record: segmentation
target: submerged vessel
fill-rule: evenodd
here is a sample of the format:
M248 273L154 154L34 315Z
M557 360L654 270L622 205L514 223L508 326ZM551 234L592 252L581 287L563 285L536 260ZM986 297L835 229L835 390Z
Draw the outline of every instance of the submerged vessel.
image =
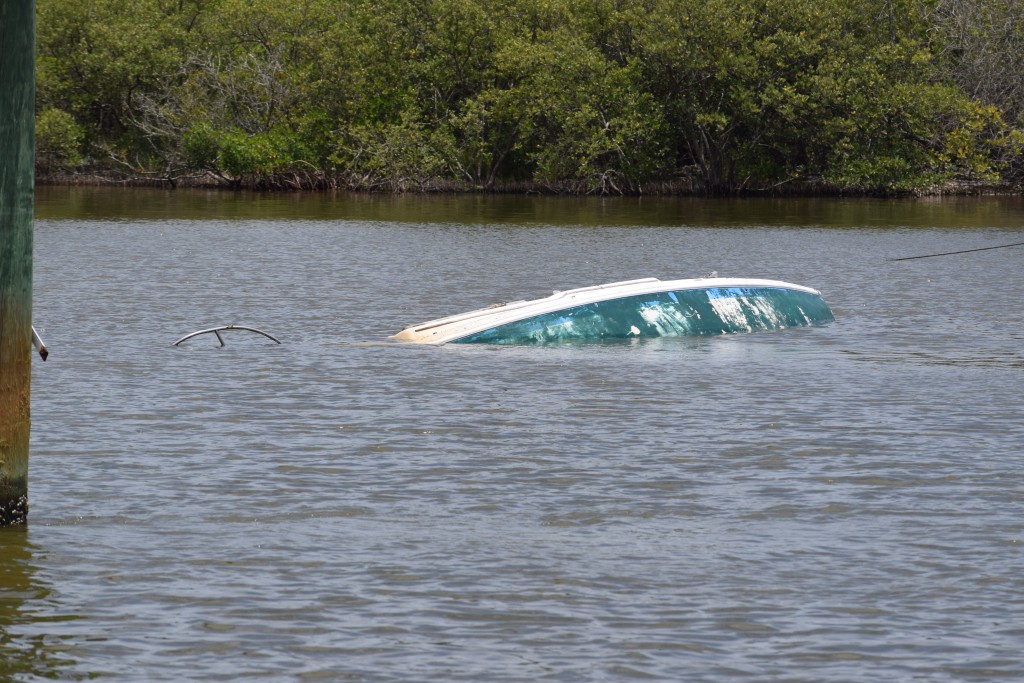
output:
M768 279L712 277L664 281L651 277L555 292L546 298L500 304L411 326L393 336L397 341L432 344L456 343L531 344L565 341L588 341L676 336L700 336L768 330L828 323L835 317L819 291L805 286Z

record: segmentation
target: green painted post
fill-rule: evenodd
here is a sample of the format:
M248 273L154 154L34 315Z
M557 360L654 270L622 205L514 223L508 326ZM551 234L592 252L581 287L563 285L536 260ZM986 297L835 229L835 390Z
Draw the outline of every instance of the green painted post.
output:
M32 230L34 195L34 104L35 0L0 0L0 526L25 523L28 510L27 481L29 455L32 298Z

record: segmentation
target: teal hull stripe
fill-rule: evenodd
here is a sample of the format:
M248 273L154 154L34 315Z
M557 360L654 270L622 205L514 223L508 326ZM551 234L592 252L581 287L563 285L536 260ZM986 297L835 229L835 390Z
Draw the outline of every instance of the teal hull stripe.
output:
M453 343L526 344L566 341L665 337L670 336L701 336L769 330L826 323L834 319L832 312L820 295L798 290L764 287L731 287L681 290L631 296L581 305L512 322L458 339Z

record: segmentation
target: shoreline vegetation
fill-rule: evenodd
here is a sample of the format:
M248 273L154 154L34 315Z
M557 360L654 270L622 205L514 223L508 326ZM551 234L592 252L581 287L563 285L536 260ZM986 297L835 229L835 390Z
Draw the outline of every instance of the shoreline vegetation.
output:
M344 183L332 178L316 178L282 174L233 184L211 174L170 178L160 174L141 174L97 171L36 176L36 186L73 187L106 187L274 192L335 192L403 194L487 194L561 196L624 196L681 197L722 196L779 198L784 197L927 197L1012 196L1024 194L1024 184L969 182L952 180L940 185L913 187L843 187L811 182L797 182L782 186L710 190L690 181L655 180L623 190L619 188L595 189L584 184L568 182L541 183L529 181L497 182L487 187L446 179L396 179L364 184Z
M1000 0L537 0L37 0L37 184L209 187L274 191L339 190L374 192L647 195L918 195L1020 193L1024 187L1024 13Z

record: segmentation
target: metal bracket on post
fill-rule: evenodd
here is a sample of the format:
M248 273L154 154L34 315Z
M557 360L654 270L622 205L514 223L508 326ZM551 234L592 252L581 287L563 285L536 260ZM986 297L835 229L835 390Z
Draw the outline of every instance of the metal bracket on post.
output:
M46 361L48 356L48 350L34 326L31 327L32 335L32 341L33 345L37 350L43 361Z

